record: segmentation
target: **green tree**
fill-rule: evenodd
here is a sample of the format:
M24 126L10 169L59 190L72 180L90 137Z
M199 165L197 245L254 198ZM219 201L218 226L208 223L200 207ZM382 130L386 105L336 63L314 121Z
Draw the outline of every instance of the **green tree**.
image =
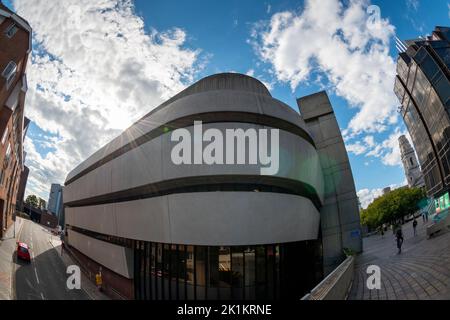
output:
M44 199L40 198L38 200L38 207L42 210L46 208L46 201Z
M400 220L403 220L405 216L413 213L422 208L424 203L426 203L426 196L424 190L417 188L408 188L405 187L396 189L376 199L365 209L361 211L361 222L373 229L385 223L394 223Z
M30 195L26 198L25 203L28 205L35 208L38 208L39 202L38 197L35 195Z

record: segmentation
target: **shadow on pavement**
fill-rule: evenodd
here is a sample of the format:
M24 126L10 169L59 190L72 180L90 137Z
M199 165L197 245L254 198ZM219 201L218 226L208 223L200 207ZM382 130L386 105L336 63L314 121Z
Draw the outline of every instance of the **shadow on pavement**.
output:
M34 259L29 263L16 258L16 251L13 258L16 265L15 281L16 299L19 300L89 300L87 294L81 289L75 289L71 290L67 288L66 282L69 275L66 272L66 268L58 254L52 247L46 251L38 255L35 254Z

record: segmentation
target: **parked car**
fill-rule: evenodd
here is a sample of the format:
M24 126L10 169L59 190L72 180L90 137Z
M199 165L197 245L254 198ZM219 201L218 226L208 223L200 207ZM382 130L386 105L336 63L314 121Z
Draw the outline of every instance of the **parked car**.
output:
M17 258L22 260L30 262L31 260L30 253L30 249L28 245L22 242L18 242L17 245Z

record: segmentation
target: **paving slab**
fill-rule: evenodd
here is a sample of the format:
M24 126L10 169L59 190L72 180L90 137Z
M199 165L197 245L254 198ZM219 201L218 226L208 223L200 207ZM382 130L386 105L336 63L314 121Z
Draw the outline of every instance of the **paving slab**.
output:
M412 221L402 226L405 239L403 245L401 254L397 253L395 237L392 231L387 231L384 236L374 235L363 239L363 253L356 257L354 278L359 280L354 282L349 296L349 300L373 300L378 299L415 300L428 299L445 300L450 299L450 232L444 233L430 239L426 238L426 226L432 222L424 223L422 219L418 219L417 236L413 234ZM366 272L368 265L376 265L380 267L381 273L381 290L370 290L365 286L368 276Z

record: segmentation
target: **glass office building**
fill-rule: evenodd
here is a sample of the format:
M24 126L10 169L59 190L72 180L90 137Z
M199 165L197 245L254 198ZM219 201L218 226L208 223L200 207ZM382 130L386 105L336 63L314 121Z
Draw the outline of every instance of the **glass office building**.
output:
M449 114L450 104L450 29L446 27L436 27L431 36L415 40L406 41L407 49L399 54L397 66L397 75L394 90L401 104L400 111L411 137L418 156L428 196L433 197L441 195L448 190L450 182L450 118Z

